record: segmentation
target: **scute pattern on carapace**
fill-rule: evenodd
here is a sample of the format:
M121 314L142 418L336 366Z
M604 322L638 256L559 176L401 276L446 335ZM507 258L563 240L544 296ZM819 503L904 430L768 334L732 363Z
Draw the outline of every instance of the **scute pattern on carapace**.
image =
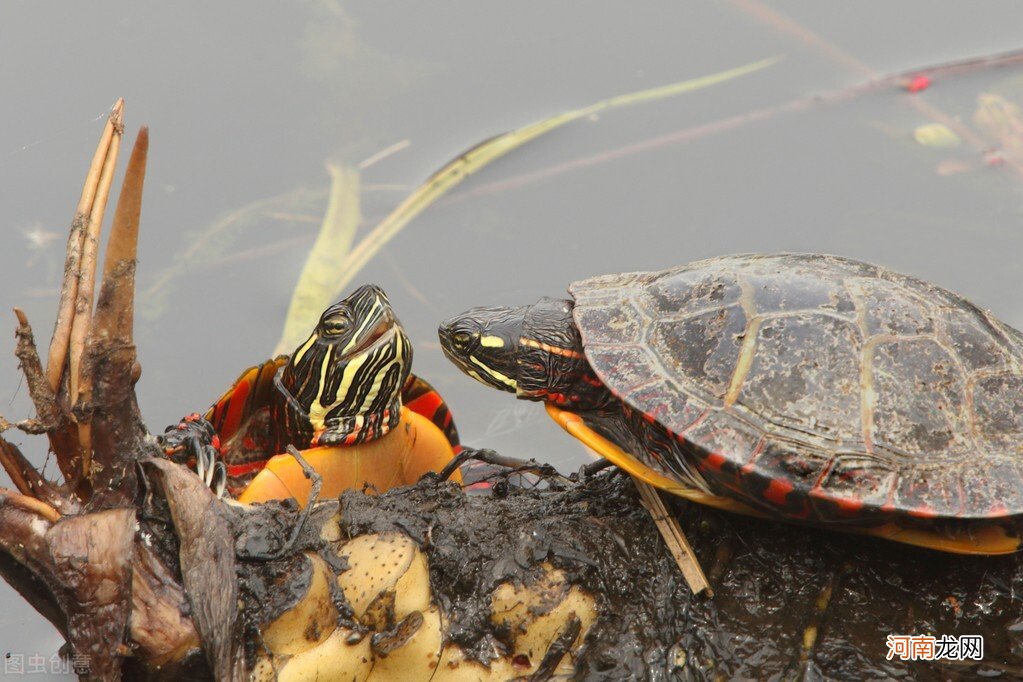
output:
M613 393L685 441L704 477L722 494L743 499L768 510L816 521L893 517L981 519L1023 515L1023 335L948 290L882 268L839 257L805 254L723 256L659 272L601 276L572 284L574 314L590 365Z

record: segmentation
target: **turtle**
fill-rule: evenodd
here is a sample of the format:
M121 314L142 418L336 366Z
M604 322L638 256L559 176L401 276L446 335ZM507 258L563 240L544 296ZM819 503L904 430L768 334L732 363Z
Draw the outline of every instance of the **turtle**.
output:
M659 271L598 276L570 284L570 299L544 298L532 306L474 308L439 325L442 350L461 370L486 385L546 404L549 415L573 436L633 476L683 498L728 511L867 534L951 553L1002 554L1019 550L1023 525L1023 334L958 295L928 282L855 260L823 254L780 253L721 256Z
M233 384L204 414L193 413L167 429L160 440L165 454L179 461L193 461L201 477L217 488L225 483L229 493L247 502L295 496L303 503L310 484L291 455L278 456L290 445L305 451L304 458L324 477L323 496L368 483L381 490L394 484L412 482L422 473L444 466L460 448L457 429L445 401L427 381L411 373L412 346L383 289L367 284L325 310L308 338L291 355L280 355L245 370Z

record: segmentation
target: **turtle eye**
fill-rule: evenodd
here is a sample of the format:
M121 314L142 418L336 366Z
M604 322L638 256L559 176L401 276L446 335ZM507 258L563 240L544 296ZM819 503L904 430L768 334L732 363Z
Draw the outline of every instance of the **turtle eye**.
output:
M463 331L458 331L453 333L451 338L454 346L460 350L468 347L473 337L469 332Z
M350 330L352 323L351 319L346 315L338 315L323 321L323 329L326 334L332 336L340 335Z

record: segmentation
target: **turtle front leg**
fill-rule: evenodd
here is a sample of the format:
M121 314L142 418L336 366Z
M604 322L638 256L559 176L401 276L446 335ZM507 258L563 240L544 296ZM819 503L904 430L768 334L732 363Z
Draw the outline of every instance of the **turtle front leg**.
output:
M223 496L227 481L227 470L220 458L220 439L210 422L196 412L184 418L179 424L168 427L163 435L158 437L158 441L165 455L174 462L193 467L200 478L214 491L218 498Z

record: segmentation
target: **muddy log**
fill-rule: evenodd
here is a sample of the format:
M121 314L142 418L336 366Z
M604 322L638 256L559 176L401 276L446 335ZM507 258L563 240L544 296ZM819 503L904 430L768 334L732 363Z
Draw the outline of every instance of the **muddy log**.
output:
M735 517L696 507L675 506L683 526L707 568L716 596L712 599L692 597L628 478L609 472L557 489L466 495L457 486L426 480L376 497L353 491L315 507L297 536L293 531L301 516L290 503L271 503L246 509L212 499L192 474L162 462L146 465L153 492L135 512L139 522L130 550L133 591L123 593L123 577L110 583L105 601L78 588L52 557L94 555L80 565L77 583L85 587L123 565L123 533L95 547L111 526L110 512L82 516L53 525L5 500L5 575L54 624L67 634L68 622L91 612L95 633L78 633L77 640L90 640L131 618L120 648L129 658L94 650L88 660L97 665L104 656L128 666L133 676L297 679L320 667L311 657L361 677L385 672L425 676L434 671L483 676L487 662L497 678L542 670L610 678L670 674L694 679L814 675L845 678L900 676L1017 678L1023 669L1019 594L1023 590L1023 563L1018 558L955 558L870 540ZM888 634L981 634L986 642L983 662L908 663L886 660ZM540 595L531 609L508 617L510 602L531 602L514 590L536 589ZM403 572L390 581L349 587L400 562ZM428 569L428 586L402 579L421 561ZM172 507L187 509L192 519L181 519Z
M18 490L0 490L0 574L64 635L76 670L83 679L490 679L571 677L616 679L840 678L920 677L924 678L1023 677L1023 557L957 557L865 538L760 521L668 500L706 571L715 597L692 595L631 480L613 468L580 477L543 476L533 487L512 486L517 477L497 475L488 491L469 493L438 475L375 496L354 490L300 509L292 500L247 506L216 498L192 471L162 458L138 411L133 384L140 378L131 333L135 260L147 137L143 131L136 142L115 216L100 294L81 349L50 354L63 359L80 352L81 372L72 396L65 363L49 376L43 372L27 320L20 316L18 352L39 417L10 425L49 437L66 481L46 481L12 443L0 439L0 461ZM983 660L909 662L888 658L888 635L983 636Z

